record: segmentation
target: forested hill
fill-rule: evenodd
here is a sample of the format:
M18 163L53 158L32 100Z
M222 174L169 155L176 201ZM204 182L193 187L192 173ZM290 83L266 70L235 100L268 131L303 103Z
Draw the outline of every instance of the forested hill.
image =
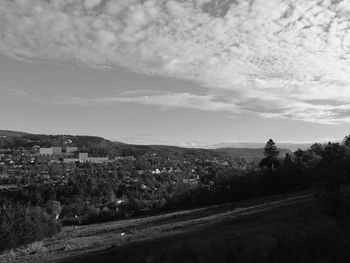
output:
M239 148L226 148L212 149L190 148L184 148L175 146L159 145L137 145L127 144L120 142L115 142L107 140L101 137L93 136L59 135L29 134L30 133L2 130L0 130L0 148L6 149L10 148L11 149L22 147L28 149L36 145L41 147L62 146L77 146L80 151L85 151L95 156L102 156L109 155L110 157L121 156L133 156L138 157L148 153L149 154L156 154L160 156L165 156L171 158L184 159L194 159L198 158L202 159L223 158L227 159L240 158L245 158L250 160L261 159L263 156L263 149ZM290 151L286 149L280 149L280 157L284 157L285 153L290 153Z
M0 130L0 137L17 137L25 135L29 135L29 133L22 132L16 131L4 130Z

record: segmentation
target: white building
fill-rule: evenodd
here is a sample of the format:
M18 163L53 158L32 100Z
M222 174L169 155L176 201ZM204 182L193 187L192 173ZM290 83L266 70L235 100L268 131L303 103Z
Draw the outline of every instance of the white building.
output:
M62 147L51 147L53 155L54 154L62 154Z
M53 155L53 153L52 148L40 148L39 150L39 154L42 155Z
M73 163L78 161L82 163L84 162L97 163L101 163L106 162L110 159L107 157L88 157L88 153L79 153L79 158L64 158L63 161L65 163Z
M63 161L63 163L74 163L80 160L76 158L64 158Z
M88 162L93 163L100 163L107 162L109 160L108 157L89 157L87 160Z
M62 154L62 147L58 147L42 148L40 146L39 150L39 154L42 155L49 155Z
M66 153L68 154L69 153L73 153L78 151L78 148L76 147L66 147Z
M84 162L88 161L88 157L89 159L88 154L89 153L79 153L79 160L80 162Z

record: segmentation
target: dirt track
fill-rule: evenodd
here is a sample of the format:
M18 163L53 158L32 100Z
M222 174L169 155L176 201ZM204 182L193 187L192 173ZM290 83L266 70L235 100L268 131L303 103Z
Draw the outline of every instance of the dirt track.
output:
M84 255L111 248L115 248L134 242L149 240L161 237L171 236L189 231L195 231L223 221L252 214L254 214L289 205L310 201L313 197L309 194L305 194L282 198L272 198L261 201L233 203L183 211L174 212L153 216L136 219L132 219L77 227L65 227L59 236L42 241L44 249L32 255L13 255L5 260L12 262L68 262L84 257ZM0 255L0 261L5 258Z

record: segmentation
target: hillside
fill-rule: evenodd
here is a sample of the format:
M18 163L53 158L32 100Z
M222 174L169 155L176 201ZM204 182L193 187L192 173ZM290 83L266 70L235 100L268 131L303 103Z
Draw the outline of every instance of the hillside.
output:
M16 131L6 130L0 130L0 137L18 137L26 135L29 135L29 133Z
M128 156L132 155L137 157L146 154L156 154L164 157L188 160L189 159L209 159L216 158L227 159L244 158L251 161L263 158L263 148L232 148L230 147L214 149L192 148L187 148L165 145L135 145L118 142L110 141L101 137L94 136L74 135L57 135L31 134L23 132L0 130L0 148L15 148L19 147L30 148L36 145L44 147L71 145L76 146L82 151L86 151L95 156L103 156L107 155L112 156L119 156L117 155ZM292 153L286 149L280 149L280 156L282 157L287 153Z
M174 223L162 224L160 228L154 227L149 231L145 231L144 236L140 238L137 237L139 229L132 230L122 245L117 241L108 248L100 251L94 251L57 260L55 262L73 263L106 262L126 262L131 263L151 262L155 263L166 262L208 262L212 263L233 262L259 262L263 263L280 262L349 262L350 255L349 250L349 231L342 233L336 227L333 222L320 214L312 200L302 200L297 203L290 203L269 207L262 206L258 209L252 209L247 212L235 213L229 213L218 214L215 220L209 223L205 218L184 220L179 224ZM339 238L340 234L344 238ZM166 234L159 231L163 230Z
M149 247L144 243L151 244L156 244L161 239L164 243L168 245L174 242L181 243L182 240L194 239L197 241L219 236L214 233L223 226L231 232L238 229L241 225L237 219L244 218L267 212L271 210L277 210L291 206L296 207L311 201L311 195L303 193L295 193L297 194L275 196L233 203L204 207L195 209L163 213L156 215L102 223L76 227L63 227L63 231L56 237L44 240L41 244L42 248L37 251L27 254L18 252L12 253L6 253L0 256L0 260L7 262L16 257L17 262L41 262L43 258L47 260L42 262L97 262L99 257L103 262L115 262L116 258L110 256L111 251L121 252L130 245L138 245L138 249ZM129 262L130 258L125 258L125 254L120 258L121 262ZM207 237L203 238L207 232L211 233ZM250 220L244 220L250 225ZM201 236L198 240L196 237L199 234ZM177 238L180 234L183 238ZM220 234L225 234L221 230Z
M349 248L349 228L348 223L342 232L335 225L333 221L321 214L314 201L312 195L305 193L296 193L291 195L277 196L191 210L173 212L154 216L78 227L64 227L62 232L57 237L44 240L21 249L6 253L0 256L0 262L45 262L68 263L93 262L131 262L135 263L148 262L219 262L348 262L350 257Z

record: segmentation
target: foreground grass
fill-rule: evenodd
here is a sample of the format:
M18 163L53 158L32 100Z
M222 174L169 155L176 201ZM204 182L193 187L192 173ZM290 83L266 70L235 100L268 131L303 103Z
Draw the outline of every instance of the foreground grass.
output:
M310 228L295 231L291 229L277 234L259 234L248 237L243 237L238 240L229 238L213 240L209 242L204 242L199 246L194 246L189 242L184 242L180 244L170 245L163 245L159 249L155 247L146 249L140 254L139 249L137 247L138 254L136 258L129 255L123 258L127 262L223 262L255 262L277 262L275 263L285 262L349 262L350 257L349 252L349 244L343 241L340 233L333 229Z
M274 262L278 263L285 262L350 262L350 233L348 224L344 230L340 230L332 221L320 214L313 202L309 202L275 209L257 214L228 219L215 225L201 230L153 240L144 242L133 243L121 248L111 249L74 259L70 259L64 262L129 262L133 263L184 262L211 262L215 263L234 262L242 263L247 262Z
M192 210L178 211L151 216L85 226L64 227L62 232L59 235L52 238L42 240L40 250L27 249L23 247L6 252L0 255L0 262L43 262L62 261L62 258L75 258L110 248L122 247L131 242L139 242L147 240L156 240L160 238L175 236L181 233L185 233L190 230L194 233L202 229L206 229L221 222L229 222L231 218L245 217L249 214L256 213L281 207L302 202L310 202L312 199L310 194L304 193L294 193L249 200L241 202L210 206ZM23 253L23 251L29 251L29 253Z

